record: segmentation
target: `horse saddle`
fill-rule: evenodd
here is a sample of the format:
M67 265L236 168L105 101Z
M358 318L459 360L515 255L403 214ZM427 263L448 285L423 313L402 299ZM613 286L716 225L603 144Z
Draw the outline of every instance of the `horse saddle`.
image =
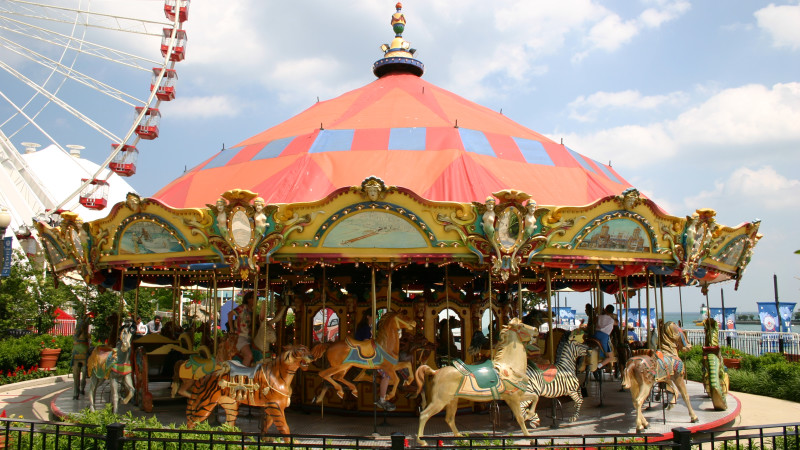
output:
M536 364L537 369L542 372L542 376L545 382L548 383L552 382L555 378L558 372L557 366L550 364Z
M376 353L375 344L372 339L361 341L356 339L348 335L344 337L346 343L351 349L355 349L358 353L360 358L364 360L368 360L374 358Z
M238 376L244 376L250 379L254 379L257 372L261 365L257 365L253 367L245 366L237 361L233 360L227 361L229 369L229 373L231 377Z
M482 389L489 389L497 386L499 379L498 373L494 368L492 360L488 360L480 364L474 365L468 365L459 359L453 359L453 365L462 375L474 378L475 381L478 387Z

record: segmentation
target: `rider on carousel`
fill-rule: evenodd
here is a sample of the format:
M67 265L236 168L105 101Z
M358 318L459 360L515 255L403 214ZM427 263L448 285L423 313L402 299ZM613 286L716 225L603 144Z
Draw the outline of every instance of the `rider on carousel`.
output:
M357 340L364 341L372 338L372 315L370 311L365 311L360 322L358 323L354 337ZM380 390L380 398L375 404L387 411L392 411L396 409L396 405L386 400L386 394L388 389L390 378L382 369L376 369L381 377Z
M597 368L599 369L611 362L613 356L612 351L610 337L612 331L617 322L616 317L614 313L615 309L613 305L610 304L605 307L604 313L597 316L596 329L594 336L601 344L601 352L604 359L598 364Z

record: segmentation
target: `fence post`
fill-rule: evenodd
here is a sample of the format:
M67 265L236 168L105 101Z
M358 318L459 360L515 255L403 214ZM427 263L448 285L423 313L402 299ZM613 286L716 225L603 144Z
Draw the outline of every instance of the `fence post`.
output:
M691 450L691 432L688 428L682 427L672 428L673 436L673 443L672 448L678 450Z
M107 425L106 430L106 450L122 450L122 439L124 435L124 431L125 425L121 423L113 423Z
M405 435L400 432L395 432L391 434L391 450L404 450L405 442Z

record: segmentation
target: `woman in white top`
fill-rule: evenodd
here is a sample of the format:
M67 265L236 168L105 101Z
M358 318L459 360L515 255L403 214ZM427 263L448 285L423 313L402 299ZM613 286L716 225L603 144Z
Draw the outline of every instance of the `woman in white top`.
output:
M598 365L599 369L610 362L613 356L610 340L610 335L617 322L614 312L614 306L610 304L606 306L604 313L597 316L596 329L594 336L601 344L601 354L604 358Z

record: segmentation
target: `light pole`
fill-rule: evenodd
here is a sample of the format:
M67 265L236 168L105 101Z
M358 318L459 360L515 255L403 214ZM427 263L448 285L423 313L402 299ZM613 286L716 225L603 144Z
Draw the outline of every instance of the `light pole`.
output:
M10 212L4 207L0 205L0 243L2 248L0 248L0 276L7 276L5 268L6 262L6 249L5 234L6 230L11 223L12 218ZM10 252L9 257L10 259Z

